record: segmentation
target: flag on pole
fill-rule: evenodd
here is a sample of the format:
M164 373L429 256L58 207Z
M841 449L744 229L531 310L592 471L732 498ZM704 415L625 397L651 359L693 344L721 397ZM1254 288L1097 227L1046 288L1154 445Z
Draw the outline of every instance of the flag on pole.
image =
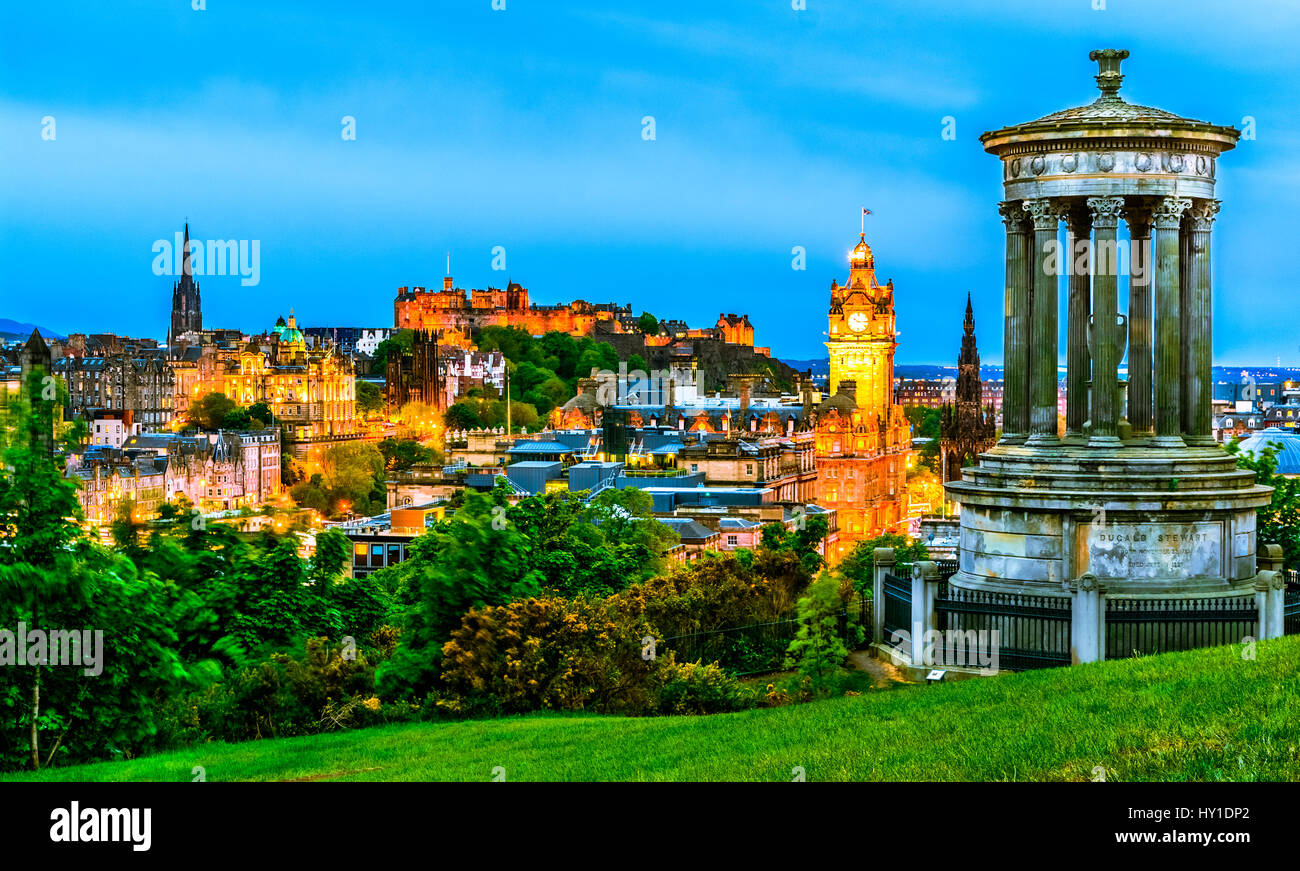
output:
M862 210L862 215L860 220L861 226L861 230L864 236L865 230L865 216L872 214L870 210L864 207Z

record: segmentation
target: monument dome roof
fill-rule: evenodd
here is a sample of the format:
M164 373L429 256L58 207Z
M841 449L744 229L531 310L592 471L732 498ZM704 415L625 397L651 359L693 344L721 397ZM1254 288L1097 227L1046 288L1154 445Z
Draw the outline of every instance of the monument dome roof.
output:
M1194 139L1206 145L1216 145L1219 152L1233 148L1240 133L1235 128L1184 117L1162 109L1130 103L1118 95L1124 77L1119 70L1121 61L1129 56L1128 50L1105 49L1091 52L1089 57L1100 65L1096 79L1101 95L1093 102L1048 114L1034 120L984 133L980 138L988 151L997 153L1002 147L1025 141L1036 142L1114 137L1158 137L1164 139Z

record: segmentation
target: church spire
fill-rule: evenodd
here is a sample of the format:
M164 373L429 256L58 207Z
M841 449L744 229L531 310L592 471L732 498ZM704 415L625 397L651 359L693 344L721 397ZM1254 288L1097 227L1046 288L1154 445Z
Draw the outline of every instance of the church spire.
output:
M187 332L199 332L202 328L201 307L199 287L193 276L194 267L191 261L191 248L188 221L184 224L182 265L180 275L173 287L173 296L170 328L168 332L168 345Z

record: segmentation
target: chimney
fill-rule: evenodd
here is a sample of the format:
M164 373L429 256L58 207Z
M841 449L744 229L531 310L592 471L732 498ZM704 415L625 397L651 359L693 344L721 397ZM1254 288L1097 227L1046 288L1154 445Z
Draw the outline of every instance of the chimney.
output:
M449 275L444 277L443 282L443 291L451 291L453 288L453 278Z
M842 380L838 383L837 392L846 396L851 399L856 403L857 402L856 391L856 380Z

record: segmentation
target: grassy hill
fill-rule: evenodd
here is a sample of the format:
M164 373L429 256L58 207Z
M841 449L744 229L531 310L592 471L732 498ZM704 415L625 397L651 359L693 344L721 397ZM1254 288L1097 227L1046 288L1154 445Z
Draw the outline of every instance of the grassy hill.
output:
M797 765L811 780L1086 780L1104 766L1107 780L1300 780L1300 636L1259 644L1256 660L1243 659L1240 645L932 686L901 687L810 704L716 716L633 719L584 715L545 715L470 722L405 725L302 738L207 745L132 761L72 767L2 779L188 781L194 766L204 766L208 780L492 780L494 767L504 767L506 780L790 780Z

